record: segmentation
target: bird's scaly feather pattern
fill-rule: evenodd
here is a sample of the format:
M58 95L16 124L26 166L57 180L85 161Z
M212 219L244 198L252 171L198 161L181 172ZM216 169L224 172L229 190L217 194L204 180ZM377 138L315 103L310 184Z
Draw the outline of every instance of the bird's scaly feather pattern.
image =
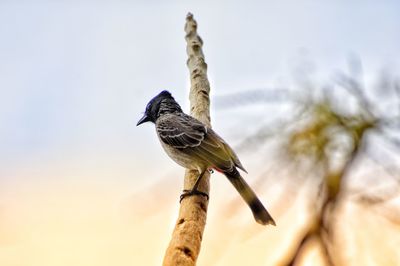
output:
M191 156L197 157L199 160L203 161L208 165L222 171L226 171L230 170L235 166L245 171L245 170L235 153L211 128L207 128L206 126L196 119L183 113L178 114L167 114L160 117L157 121L157 132L163 142Z

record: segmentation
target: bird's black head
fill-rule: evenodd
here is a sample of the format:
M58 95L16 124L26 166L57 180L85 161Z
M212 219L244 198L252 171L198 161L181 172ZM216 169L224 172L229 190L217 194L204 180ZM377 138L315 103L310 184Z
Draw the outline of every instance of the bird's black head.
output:
M152 99L150 101L147 105L146 108L145 112L143 117L138 121L137 126L141 124L149 121L155 123L155 122L159 116L165 113L167 113L182 112L182 111L178 103L175 101L170 92L164 90Z

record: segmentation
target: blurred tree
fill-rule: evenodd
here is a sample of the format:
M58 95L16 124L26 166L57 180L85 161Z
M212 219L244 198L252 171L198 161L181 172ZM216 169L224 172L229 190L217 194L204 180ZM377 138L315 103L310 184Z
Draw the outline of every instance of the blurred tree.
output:
M301 183L308 176L317 176L316 184L318 192L315 199L309 199L315 204L310 210L312 214L308 226L294 250L290 251L288 257L283 258L284 264L295 265L304 254L312 242L317 244L321 247L328 265L338 264L333 253L335 220L339 219L336 210L340 202L346 200L343 195L351 193L346 187L346 179L353 177L349 173L355 166L358 159L368 157L379 163L386 171L400 185L399 170L388 167L387 163L396 159L389 160L385 157L385 162L376 156L376 137L390 145L385 148L395 156L400 149L400 81L387 72L383 72L376 85L370 91L363 85L361 62L356 58L351 58L350 65L350 74L339 73L335 78L334 82L328 86L317 86L307 78L300 81L300 90L291 90L279 89L266 91L258 90L237 95L222 96L215 102L227 103L235 101L236 105L219 106L222 107L232 107L263 102L289 101L293 111L291 117L285 122L261 127L256 133L246 138L239 146L251 150L261 147L260 143L264 143L268 140L278 139L281 144L281 155L297 169L308 170L303 172L304 177L300 180L293 180ZM358 201L368 204L374 204L386 201L399 195L399 189L395 189L390 193L378 197L374 192L373 187L366 185L363 191L356 192Z

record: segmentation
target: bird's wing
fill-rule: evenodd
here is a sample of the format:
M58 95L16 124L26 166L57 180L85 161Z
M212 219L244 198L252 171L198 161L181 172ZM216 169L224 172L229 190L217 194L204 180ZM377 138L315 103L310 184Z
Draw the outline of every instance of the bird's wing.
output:
M208 132L204 141L202 142L210 144L213 143L213 144L217 143L218 145L218 153L219 153L223 152L224 156L224 158L229 158L232 162L226 170L231 170L232 166L233 165L237 167L247 173L247 172L241 163L238 157L231 147L216 133L211 129L208 129Z
M212 129L208 128L198 120L188 115L168 115L158 119L156 128L161 141L191 156L195 159L205 162L209 165L224 171L231 169L236 166L245 171L236 155L226 142L215 133Z
M204 139L207 132L207 128L199 121L189 116L183 115L165 115L157 120L156 129L161 141L177 149L182 149L199 146Z

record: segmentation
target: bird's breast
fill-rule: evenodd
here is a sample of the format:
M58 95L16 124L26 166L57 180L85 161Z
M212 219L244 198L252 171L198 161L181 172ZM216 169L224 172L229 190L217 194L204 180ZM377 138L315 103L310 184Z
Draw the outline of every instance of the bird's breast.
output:
M178 164L187 169L192 170L204 170L202 169L206 166L203 166L203 162L200 162L188 154L165 143L160 139L161 144L168 156L172 159Z

